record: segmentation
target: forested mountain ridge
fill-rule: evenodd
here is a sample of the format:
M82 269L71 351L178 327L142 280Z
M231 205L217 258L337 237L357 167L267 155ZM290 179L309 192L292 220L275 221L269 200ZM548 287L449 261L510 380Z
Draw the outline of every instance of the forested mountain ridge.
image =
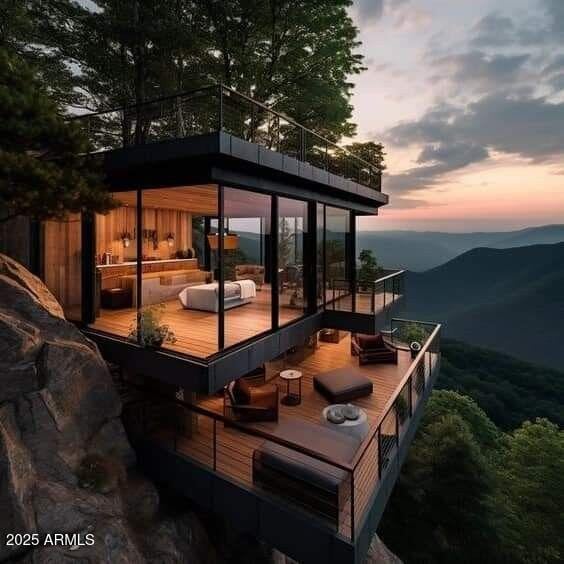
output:
M380 263L387 267L399 267L418 272L436 267L474 248L480 247L499 248L507 248L564 242L564 225L546 225L507 232L484 232L450 233L446 232L397 230L385 231L359 231L357 237L357 249L372 249Z
M445 336L508 353L520 359L556 369L564 369L564 322L564 243L549 245L539 245L506 249L477 248L467 252L443 265L422 273L409 273L406 280L407 314L412 318L431 319L444 323Z
M436 389L444 389L456 391L468 396L475 400L493 422L501 429L508 431L516 428L525 421L540 417L545 417L564 429L564 372L550 369L525 362L504 354L452 340L443 340L441 344L442 361L441 372L436 384Z

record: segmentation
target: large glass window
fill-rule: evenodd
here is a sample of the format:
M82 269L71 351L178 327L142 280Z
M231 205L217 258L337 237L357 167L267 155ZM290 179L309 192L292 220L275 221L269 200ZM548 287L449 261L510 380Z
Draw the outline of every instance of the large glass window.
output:
M307 234L307 202L285 198L279 198L278 203L278 266L279 300L279 324L283 325L303 315L307 307L307 297L304 282L304 271L305 241Z
M81 238L81 214L70 214L65 221L47 221L43 223L42 231L43 251L43 278L47 286L62 306L67 319L75 321L81 321L81 293L82 289L81 280L82 251Z
M97 329L122 337L135 336L136 324L137 276L137 259L136 244L138 235L136 226L137 210L137 191L117 192L113 197L122 205L105 215L97 214L95 218L95 260L94 321L93 326Z
M224 346L228 347L266 331L272 329L272 289L266 275L265 258L270 242L271 196L228 187L223 187L224 236L223 240L224 290Z
M343 209L326 206L325 240L326 286L327 303L333 308L346 311L351 311L352 304L350 288L350 262L349 258L350 240L350 211Z
M217 226L218 204L218 190L216 184L175 188L143 190L142 195L142 266L140 338L152 338L148 332L157 330L157 337L164 336L162 347L193 356L206 357L218 351L218 327L219 307L217 283L213 281L214 263L218 254L217 236L211 229L213 221ZM205 226L209 222L211 233L205 234Z
M325 278L324 274L325 270L324 266L325 264L325 244L324 240L325 226L325 206L318 203L316 209L316 221L317 225L316 242L316 287L317 305L320 306L325 303Z

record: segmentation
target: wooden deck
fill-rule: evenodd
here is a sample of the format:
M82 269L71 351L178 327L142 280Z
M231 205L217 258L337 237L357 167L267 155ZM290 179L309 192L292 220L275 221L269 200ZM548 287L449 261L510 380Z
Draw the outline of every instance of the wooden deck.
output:
M177 340L174 344L166 343L165 348L182 353L204 358L218 352L218 313L184 309L178 299L163 302L165 308L160 322L167 325L174 333ZM225 346L230 346L271 329L271 293L269 285L265 285L250 303L225 311ZM101 309L100 315L90 327L122 337L127 337L135 323L136 315L135 308L117 310ZM303 315L302 309L286 307L282 301L279 315L281 324L289 323Z
M218 352L218 313L183 309L177 298L163 302L164 310L161 322L167 325L174 333L177 341L173 344L166 343L164 348L201 358L205 358ZM225 346L229 347L271 329L271 290L269 285L264 285L261 291L257 291L257 296L248 304L225 311ZM101 309L100 314L91 327L98 330L122 337L127 337L135 323L137 311L133 308L119 310ZM279 324L284 325L303 315L303 311L298 308L290 307L288 303L289 291L280 294ZM371 313L371 298L369 294L357 294L356 310L361 313ZM337 300L327 307L343 311L351 311L351 297L347 296ZM383 307L385 297L381 294L377 294L375 302L377 311ZM390 295L386 295L387 304L390 300Z
M300 363L293 363L291 359L268 364L266 377L280 385L281 398L285 391L285 384L280 383L277 375L282 368L297 367L303 372L301 405L293 407L280 405L280 422L287 418L302 420L321 425L321 411L329 404L313 387L313 376L318 373L343 366L350 365L360 370L374 382L374 391L370 396L356 400L354 404L366 410L371 431L376 427L387 403L396 390L411 363L410 353L400 351L398 365L389 364L358 366L358 360L350 355L350 337L346 336L339 344L320 343L315 352ZM216 425L217 444L216 457L216 471L247 488L253 488L252 473L252 463L253 451L261 445L263 439L223 425L220 421ZM179 438L176 446L179 451L209 468L213 468L213 419L203 415L195 415L193 422L195 431L190 438ZM377 441L371 441L366 454L355 473L355 514L358 523L378 482L377 458L378 454ZM222 413L223 400L221 396L199 398L198 405L212 412ZM350 499L340 513L339 532L346 536L350 535ZM277 423L260 423L252 425L277 437ZM389 434L394 434L395 419L388 420Z

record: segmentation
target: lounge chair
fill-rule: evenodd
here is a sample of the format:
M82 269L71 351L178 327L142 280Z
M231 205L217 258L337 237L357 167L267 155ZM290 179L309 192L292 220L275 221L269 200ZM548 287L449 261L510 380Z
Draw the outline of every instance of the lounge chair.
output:
M373 363L393 363L397 364L398 357L397 350L386 343L381 334L375 335L353 334L351 340L351 354L359 357L359 365L363 365Z
M278 417L279 395L277 386L273 384L266 384L257 387L251 386L243 379L239 379L230 383L225 389L224 394L224 415L236 421L245 422L277 421Z

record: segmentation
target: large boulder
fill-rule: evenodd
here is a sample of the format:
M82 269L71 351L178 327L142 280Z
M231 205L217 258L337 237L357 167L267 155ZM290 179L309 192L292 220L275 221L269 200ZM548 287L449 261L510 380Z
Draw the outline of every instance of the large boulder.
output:
M0 539L0 561L17 555L23 562L38 563L75 561L88 562L201 562L213 552L196 517L190 513L172 519L161 516L158 490L137 471L135 456L120 420L121 403L106 365L95 346L72 324L66 321L61 306L41 281L8 257L0 255ZM39 533L41 538L54 533L80 534L82 539L92 533L95 543L91 545L19 547L6 547L6 533Z

